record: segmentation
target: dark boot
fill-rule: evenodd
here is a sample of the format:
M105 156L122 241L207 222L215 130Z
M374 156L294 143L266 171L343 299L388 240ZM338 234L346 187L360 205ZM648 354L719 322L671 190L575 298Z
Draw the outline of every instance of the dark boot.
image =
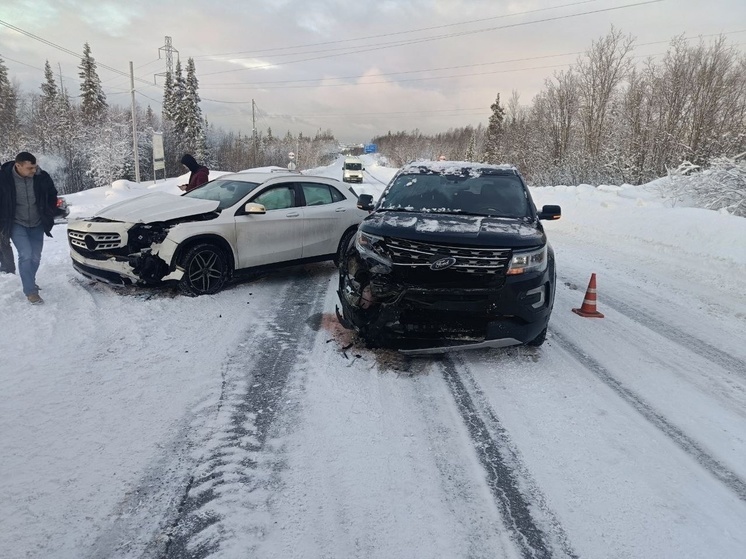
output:
M14 255L9 239L2 235L0 235L0 272L15 273L16 271Z

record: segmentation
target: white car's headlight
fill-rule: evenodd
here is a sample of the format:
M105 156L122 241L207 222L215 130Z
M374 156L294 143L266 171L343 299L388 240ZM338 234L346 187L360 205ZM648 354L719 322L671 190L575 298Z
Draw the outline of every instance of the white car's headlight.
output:
M368 234L358 230L356 237L356 246L361 255L369 257L387 266L392 266L392 261L386 250L383 238L378 236Z
M545 246L537 250L518 252L514 252L506 275L517 275L532 272L542 272L547 268L548 251L547 244Z

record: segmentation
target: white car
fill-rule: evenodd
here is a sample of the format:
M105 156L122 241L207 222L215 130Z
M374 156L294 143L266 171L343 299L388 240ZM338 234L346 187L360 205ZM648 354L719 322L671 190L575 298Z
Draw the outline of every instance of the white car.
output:
M357 193L336 179L293 174L243 172L225 175L181 196L164 193L152 193L109 206L91 218L74 220L68 223L68 236L74 268L87 277L116 284L154 284L174 281L185 294L196 295L216 293L238 272L324 260L339 261L339 254L347 245L368 212L357 208Z

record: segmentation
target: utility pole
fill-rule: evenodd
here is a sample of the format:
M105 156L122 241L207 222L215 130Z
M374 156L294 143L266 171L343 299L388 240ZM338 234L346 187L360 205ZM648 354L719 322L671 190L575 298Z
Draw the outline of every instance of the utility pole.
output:
M137 131L136 108L135 96L134 77L133 62L129 61L131 83L132 117L132 126L133 146L135 173L135 182L139 183L140 181L139 159L138 138Z
M252 145L253 149L252 164L252 168L255 168L257 165L257 137L256 130L255 107L255 103L253 98L252 100Z
M62 73L61 68L61 63L58 62L59 73L60 79L60 90L64 98L65 92Z

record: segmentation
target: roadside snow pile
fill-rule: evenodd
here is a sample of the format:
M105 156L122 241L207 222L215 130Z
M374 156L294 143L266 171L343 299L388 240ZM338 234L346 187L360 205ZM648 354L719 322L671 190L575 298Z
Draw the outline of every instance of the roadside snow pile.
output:
M733 158L721 157L713 160L709 169L704 170L688 161L683 163L676 169L669 173L668 190L663 190L662 194L678 203L724 212L735 216L746 217L746 152Z
M671 207L670 201L662 198L659 192L660 180L640 186L623 185L615 186L604 185L597 187L588 185L544 187L532 187L531 192L537 207L547 204L559 204L562 208L562 220L550 223L546 227L572 235L587 237L590 230L594 238L587 240L591 244L604 244L613 249L631 241L642 241L649 247L679 255L683 258L701 259L703 254L746 269L746 244L735 241L746 238L746 219L706 209L693 207Z

